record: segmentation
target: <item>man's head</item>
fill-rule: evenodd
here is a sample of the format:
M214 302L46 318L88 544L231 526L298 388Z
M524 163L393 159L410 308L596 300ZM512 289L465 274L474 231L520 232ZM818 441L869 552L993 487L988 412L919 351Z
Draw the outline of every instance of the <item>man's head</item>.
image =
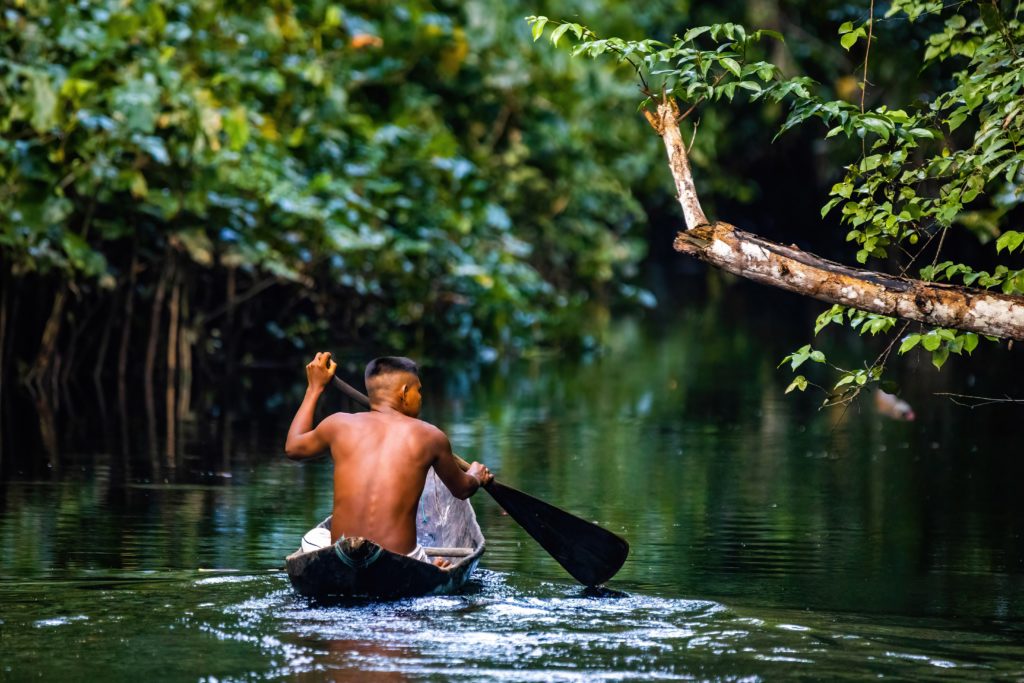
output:
M387 356L374 359L366 366L364 381L371 404L386 403L410 417L418 417L421 407L420 383L417 364L408 358Z

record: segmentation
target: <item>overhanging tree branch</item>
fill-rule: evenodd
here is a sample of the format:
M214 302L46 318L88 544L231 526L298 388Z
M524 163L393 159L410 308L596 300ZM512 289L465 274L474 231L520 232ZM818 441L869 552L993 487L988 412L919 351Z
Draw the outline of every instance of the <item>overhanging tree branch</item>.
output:
M678 107L670 96L658 101L656 112L644 111L645 117L663 139L687 229L678 233L674 243L675 249L739 276L831 303L926 324L1017 340L1024 340L1024 297L1007 295L986 290L913 279L845 266L793 247L774 243L720 221L709 225L699 203L677 119Z

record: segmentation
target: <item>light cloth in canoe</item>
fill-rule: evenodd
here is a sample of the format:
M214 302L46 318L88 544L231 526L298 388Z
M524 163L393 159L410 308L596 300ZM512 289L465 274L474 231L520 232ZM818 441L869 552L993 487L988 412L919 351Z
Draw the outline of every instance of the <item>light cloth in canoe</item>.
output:
M329 529L318 526L307 532L303 537L301 543L302 552L312 552L331 545L331 533ZM422 545L417 544L413 550L405 555L409 558L424 562L430 562L428 555Z

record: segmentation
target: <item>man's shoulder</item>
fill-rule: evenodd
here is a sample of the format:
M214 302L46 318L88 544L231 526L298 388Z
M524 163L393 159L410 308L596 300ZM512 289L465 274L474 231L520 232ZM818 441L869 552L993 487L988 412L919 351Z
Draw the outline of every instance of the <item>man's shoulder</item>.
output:
M337 412L329 415L322 420L318 428L323 427L336 434L339 429L344 431L348 427L360 427L365 421L366 413L351 413Z
M410 418L411 425L410 428L418 433L422 438L429 439L435 439L439 440L447 438L443 431L431 423L415 418Z
M336 412L329 415L322 420L322 423L340 423L356 421L364 414L362 413L352 413Z
M388 429L402 428L422 438L447 438L443 431L431 423L413 417L389 415L385 417L371 412L345 413L339 412L328 416L324 421L332 420L340 424L362 425L387 425Z

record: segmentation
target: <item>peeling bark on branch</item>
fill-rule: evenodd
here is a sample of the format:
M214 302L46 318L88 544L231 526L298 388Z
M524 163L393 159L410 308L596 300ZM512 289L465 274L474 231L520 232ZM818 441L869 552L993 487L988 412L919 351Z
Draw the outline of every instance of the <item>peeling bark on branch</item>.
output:
M700 206L678 124L679 110L672 98L662 96L655 112L643 111L647 120L663 139L687 228L677 234L674 244L675 249L742 277L831 303L935 326L1024 341L1024 297L1006 295L988 290L916 280L850 267L824 259L791 246L776 244L722 222L709 224Z
M649 123L662 138L668 155L669 165L676 185L677 197L680 203L688 230L709 223L701 207L695 189L685 146L678 123L680 114L674 99L662 96L655 113L648 110L643 112Z
M713 225L679 232L674 243L675 249L745 278L832 303L936 326L1024 341L1024 298L959 286L908 279L877 272L852 268L816 256L798 249L773 243L719 221Z

